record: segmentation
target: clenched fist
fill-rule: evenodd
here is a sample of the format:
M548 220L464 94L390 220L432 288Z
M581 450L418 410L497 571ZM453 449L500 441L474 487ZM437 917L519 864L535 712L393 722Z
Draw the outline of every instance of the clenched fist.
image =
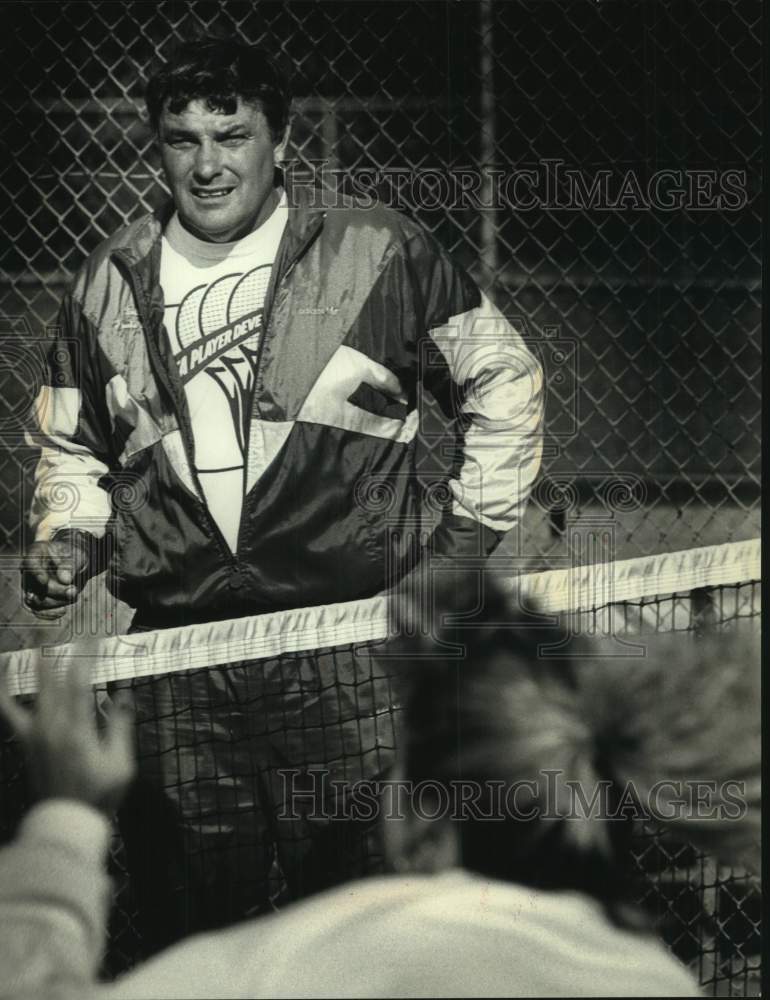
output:
M26 554L22 566L22 582L25 604L36 616L48 620L60 619L68 606L74 604L87 580L93 542L93 536L83 530L67 530L57 533L50 541L33 543Z

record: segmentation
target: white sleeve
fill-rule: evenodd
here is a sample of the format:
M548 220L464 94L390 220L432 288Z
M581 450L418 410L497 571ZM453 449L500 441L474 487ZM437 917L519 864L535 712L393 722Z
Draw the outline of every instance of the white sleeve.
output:
M48 800L33 808L24 821L14 842L0 851L0 996L5 1000L42 1000L53 997L80 1000L94 989L104 944L111 891L104 864L109 837L109 825L104 817L86 805L68 800Z
M27 444L42 449L35 473L35 484L30 513L30 524L38 541L47 541L59 529L80 528L102 538L111 512L110 496L98 483L108 471L110 419L103 405L104 390L92 357L93 349L89 342L90 327L71 295L66 294L59 312L58 321L60 332L46 347L40 388L34 403L25 436Z
M453 495L452 513L460 517L469 518L499 532L505 532L519 521L540 466L542 454L543 376L540 364L529 350L518 332L483 293L480 305L460 315L451 317L445 325L432 329L430 335L442 354L459 397L459 417L464 426L461 461L449 484Z

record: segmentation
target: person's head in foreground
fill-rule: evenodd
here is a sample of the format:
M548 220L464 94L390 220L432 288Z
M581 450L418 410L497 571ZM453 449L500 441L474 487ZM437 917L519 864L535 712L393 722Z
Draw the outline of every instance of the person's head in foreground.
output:
M601 901L616 922L639 924L629 885L631 838L646 817L677 839L758 873L760 761L758 638L734 633L695 638L676 633L589 642L568 634L565 622L518 608L488 574L471 571L438 585L432 626L417 639L401 640L404 718L399 776L420 790L419 807L403 821L385 822L388 850L393 868L429 871L453 864L489 877L541 889L578 891ZM404 634L413 630L408 599L400 601L398 614Z
M416 793L403 818L384 818L388 854L395 875L358 880L290 905L277 914L180 942L102 990L93 988L106 921L102 903L109 896L103 868L109 830L97 812L110 813L133 773L130 720L113 709L100 738L93 717L87 662L57 678L52 670L43 673L38 704L30 714L2 694L0 705L28 750L30 770L39 798L74 800L77 816L61 802L41 806L24 821L18 843L0 854L0 987L3 996L73 998L363 996L689 996L698 994L695 980L634 914L625 878L633 816L646 809L680 840L702 847L719 859L758 868L760 742L757 644L736 634L696 640L682 635L647 642L646 657L620 657L617 639L602 646L567 637L562 626L516 609L487 576L483 590L471 572L439 590L430 638L401 641L404 710L398 778ZM67 830L73 821L92 830L87 838ZM35 961L29 962L22 942L35 940ZM408 623L410 604L399 598L402 623Z
M166 67L151 77L146 92L147 114L158 143L164 174L182 223L194 236L209 242L227 242L241 238L259 227L270 215L278 200L274 183L276 161L280 160L287 137L290 98L288 86L271 57L263 49L232 39L203 39L182 44Z

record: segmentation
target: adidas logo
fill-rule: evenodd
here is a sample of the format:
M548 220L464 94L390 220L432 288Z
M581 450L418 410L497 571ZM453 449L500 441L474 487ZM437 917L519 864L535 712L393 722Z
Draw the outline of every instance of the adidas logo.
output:
M317 316L334 315L339 312L339 308L335 306L328 306L324 307L306 307L298 309L298 315L305 316Z

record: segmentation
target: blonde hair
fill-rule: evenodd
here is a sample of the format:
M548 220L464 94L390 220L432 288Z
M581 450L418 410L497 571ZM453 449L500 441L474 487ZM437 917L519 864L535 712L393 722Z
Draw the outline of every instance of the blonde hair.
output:
M418 638L398 643L403 658L404 728L401 757L406 779L444 783L468 780L488 789L494 782L525 786L538 818L525 822L514 816L502 824L471 817L461 825L462 864L494 876L546 887L588 891L608 903L622 901L628 889L623 877L636 818L653 803L660 808L650 816L677 837L714 854L726 864L758 865L760 746L758 640L742 632L696 637L679 634L646 637L643 658L618 657L616 645L591 642L569 633L569 624L517 608L487 573L458 574L438 590L431 624ZM602 784L619 812L575 815L576 789L586 803ZM414 620L414 608L402 602L396 618Z
M593 659L582 677L585 704L593 706L592 726L598 739L607 739L616 782L633 785L643 803L657 799L655 817L671 835L710 853L724 863L744 866L756 873L760 872L761 764L760 638L746 629L697 636L672 633L645 638L646 654L642 660Z

